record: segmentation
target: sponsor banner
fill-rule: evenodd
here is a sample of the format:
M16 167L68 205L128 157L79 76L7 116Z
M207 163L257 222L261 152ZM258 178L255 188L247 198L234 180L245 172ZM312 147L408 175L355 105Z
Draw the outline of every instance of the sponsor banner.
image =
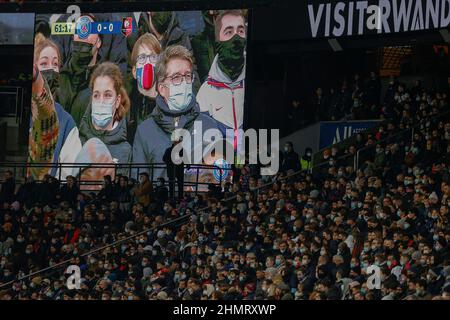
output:
M348 121L326 122L320 122L320 136L319 149L321 149L340 142L348 138L353 135L366 130L379 124L381 122L377 120L370 120L366 121Z

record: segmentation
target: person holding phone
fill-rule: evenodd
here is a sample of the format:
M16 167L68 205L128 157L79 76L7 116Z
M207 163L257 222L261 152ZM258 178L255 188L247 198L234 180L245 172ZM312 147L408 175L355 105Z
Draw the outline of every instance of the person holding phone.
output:
M58 48L54 42L40 34L35 39L34 61L32 95L32 110L29 139L29 163L51 163L55 164L60 163L74 163L77 155L81 149L81 143L78 129L74 120L55 99L59 86L58 82L60 67L60 54ZM42 179L45 174L50 174L63 179L67 176L72 175L72 168L62 168L61 174L56 166L51 168L44 168L30 167L30 173L34 179Z

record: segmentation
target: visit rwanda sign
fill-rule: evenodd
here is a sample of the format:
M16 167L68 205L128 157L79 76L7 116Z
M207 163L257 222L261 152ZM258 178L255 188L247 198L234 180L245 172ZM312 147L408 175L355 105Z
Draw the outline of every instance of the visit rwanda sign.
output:
M309 23L310 37L314 38L319 37L335 37L374 34L384 34L446 28L450 22L450 0L381 0L377 1L350 1L328 2L315 1L308 4L307 5Z

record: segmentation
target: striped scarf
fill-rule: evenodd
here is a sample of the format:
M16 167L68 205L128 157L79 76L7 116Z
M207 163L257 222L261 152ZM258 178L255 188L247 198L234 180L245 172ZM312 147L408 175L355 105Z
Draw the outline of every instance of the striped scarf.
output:
M55 109L52 95L46 81L42 93L32 93L32 123L29 135L29 158L28 163L33 164L39 163L42 164L52 164L56 145L58 140L59 128L57 114ZM29 167L28 175L31 175L34 179L39 180L43 178L43 176L49 172L50 167Z

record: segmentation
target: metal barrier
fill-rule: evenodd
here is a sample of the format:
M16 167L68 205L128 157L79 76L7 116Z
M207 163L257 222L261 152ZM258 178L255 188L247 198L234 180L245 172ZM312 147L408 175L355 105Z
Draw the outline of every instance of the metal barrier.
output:
M133 163L125 164L105 164L97 163L93 164L85 163L59 163L55 164L27 163L22 163L0 162L0 168L2 171L0 177L0 183L4 177L2 173L8 170L12 172L16 180L29 176L28 171L31 168L37 168L48 169L47 172L55 169L58 174L54 176L61 182L66 182L66 177L61 177L62 169L71 169L75 174L79 186L101 186L105 180L97 180L83 179L83 171L87 169L109 169L113 170L112 179L118 175L125 176L130 179L134 179L138 180L139 176L142 172L148 172L151 183L155 183L159 177L154 174L158 170L166 170L167 166L163 163L146 164L137 164ZM216 165L192 164L184 166L186 170L194 171L195 181L184 181L184 187L191 187L195 193L199 192L200 187L212 185L221 185L223 181L224 171L231 171L232 167L220 167ZM217 170L218 181L201 181L201 175L212 171ZM42 179L36 181L42 183ZM168 183L173 181L168 180Z

